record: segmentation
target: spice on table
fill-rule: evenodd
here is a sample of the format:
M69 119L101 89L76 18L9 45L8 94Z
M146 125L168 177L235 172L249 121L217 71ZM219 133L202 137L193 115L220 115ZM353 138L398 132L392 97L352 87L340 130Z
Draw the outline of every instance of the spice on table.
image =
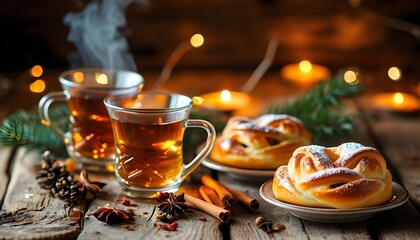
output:
M220 183L219 182L208 175L204 175L201 177L201 181L204 185L209 187L213 189L217 193L219 197L226 205L226 207L230 207L233 205L234 199L231 193Z
M69 217L70 220L77 222L80 228L83 229L84 223L84 221L85 215L83 211L75 208L73 209L72 209L68 217Z
M125 206L131 206L135 207L139 205L135 203L132 199L123 197L123 198L118 199L121 204ZM148 213L144 213L142 214L146 214Z
M158 230L159 230L163 229L161 230L171 231L175 231L177 229L178 225L178 223L177 222L173 222L169 224L164 224L154 223L154 226L158 228Z
M100 208L95 212L92 214L100 221L108 223L106 224L124 223L128 223L132 222L134 214L134 212L132 211L127 211L113 207L109 207L105 206Z
M200 199L187 194L184 195L186 202L190 207L198 209L218 219L222 222L224 223L229 222L230 218L230 211L226 209L217 206Z
M225 204L222 201L218 196L216 192L211 188L204 185L203 185L199 187L199 192L205 201L206 201L222 208L225 208Z
M281 231L286 229L285 225L281 224L274 224L270 221L268 221L265 217L261 216L260 216L256 218L255 223L260 230L261 228L264 232L269 233L273 232L274 231Z
M98 183L94 182L92 182L89 180L87 171L84 168L80 173L80 181L85 189L89 192L95 195L102 192L102 190Z
M169 193L168 197L166 200L162 201L158 207L159 208L160 212L159 216L166 217L166 219L170 220L171 219L177 219L177 217L185 212L188 208L188 207L185 202L184 195L184 193L180 194L181 195L176 195L172 193ZM162 219L164 218L160 219L158 220L164 220Z
M235 200L240 202L246 206L252 209L257 209L259 208L259 204L258 200L257 200L242 192L235 189L229 188L225 186L231 193Z

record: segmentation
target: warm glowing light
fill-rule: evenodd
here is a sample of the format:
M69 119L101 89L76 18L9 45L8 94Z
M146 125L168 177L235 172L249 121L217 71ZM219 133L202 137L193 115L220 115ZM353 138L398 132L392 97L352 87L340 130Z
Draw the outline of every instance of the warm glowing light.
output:
M226 102L231 100L232 97L230 91L226 90L222 90L224 91L221 91L220 96L221 100Z
M412 112L420 110L420 102L416 96L406 93L397 92L393 93L381 93L375 94L372 98L372 103L374 108L382 110L388 110L400 112Z
M50 122L46 120L42 119L41 122L42 124L48 127L50 126Z
M305 60L304 60L300 62L299 65L299 70L302 72L307 73L311 71L312 69L312 65L309 61Z
M361 3L361 0L349 0L349 3L351 7L356 8L360 7Z
M43 69L40 65L36 65L32 67L30 71L31 75L34 77L40 77L43 73Z
M395 81L396 81L400 80L402 73L401 75L401 70L397 67L392 67L388 70L388 74L389 78Z
M202 106L206 108L213 109L221 111L234 111L239 109L245 106L249 103L250 99L249 95L245 93L225 90L221 91L217 91L201 95L200 97L204 99Z
M356 84L358 81L358 75L357 77L358 73L352 70L347 70L344 74L343 76L346 83L347 82L349 84Z
M304 60L299 63L294 63L286 65L281 69L280 74L282 78L293 83L297 83L299 87L306 87L310 86L315 83L328 79L331 75L331 73L327 67L317 64L313 64L306 60Z
M29 87L31 92L38 93L40 93L44 91L46 87L45 81L41 79L39 79L37 80L31 84L30 85Z
M100 73L102 74L97 74L96 77L96 81L98 84L102 84L104 85L108 84L108 78L106 74Z
M397 92L397 94L396 92L393 96L393 99L396 104L402 104L404 101L404 97L402 93Z
M193 103L197 105L201 105L203 103L204 99L200 97L196 96L192 97L192 99Z
M204 37L200 34L196 34L191 37L190 42L193 47L197 48L202 46L204 42Z
M78 83L82 83L84 80L84 76L83 72L74 72L73 75L74 82Z

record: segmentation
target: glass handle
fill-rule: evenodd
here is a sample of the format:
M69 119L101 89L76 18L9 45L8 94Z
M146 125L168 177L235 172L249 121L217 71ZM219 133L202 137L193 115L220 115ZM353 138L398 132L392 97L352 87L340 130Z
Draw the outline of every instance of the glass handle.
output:
M62 102L67 101L63 92L53 92L48 94L47 94L40 99L38 106L38 110L41 117L43 119L47 121L47 126L52 130L54 134L58 137L65 143L65 134L61 131L57 125L57 123L52 122L49 113L49 109L52 103L55 102L61 101Z
M207 131L207 139L204 147L190 163L186 165L184 165L184 169L181 178L182 182L186 178L200 165L202 161L210 152L214 144L216 136L216 132L215 129L211 123L207 121L199 119L189 119L186 123L186 127L192 127L201 128Z

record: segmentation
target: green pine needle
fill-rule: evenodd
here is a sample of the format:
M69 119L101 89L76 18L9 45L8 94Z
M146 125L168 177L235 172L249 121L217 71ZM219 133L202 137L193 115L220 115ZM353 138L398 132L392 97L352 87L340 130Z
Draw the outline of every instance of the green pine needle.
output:
M352 133L354 129L353 122L353 116L346 115L343 110L339 98L355 94L360 89L355 85L350 85L345 82L343 78L343 73L339 72L333 77L320 83L301 96L294 100L283 105L278 105L270 106L266 113L283 114L288 114L296 117L302 120L304 124L312 134L315 143L326 139L344 136Z
M38 150L42 152L48 150L56 156L66 157L67 155L66 149L64 143L46 126L41 121L41 119L36 110L28 111L20 110L10 115L4 122L0 128L0 142L5 146L10 146L14 148L24 147L30 150ZM69 125L68 120L68 112L66 106L60 106L51 109L50 114L51 118L59 122L59 128L66 132Z

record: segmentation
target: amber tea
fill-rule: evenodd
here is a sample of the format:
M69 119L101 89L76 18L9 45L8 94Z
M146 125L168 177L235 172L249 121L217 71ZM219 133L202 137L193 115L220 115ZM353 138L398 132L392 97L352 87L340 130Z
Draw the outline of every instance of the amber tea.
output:
M161 187L172 183L180 176L183 164L182 157L182 139L184 130L182 126L182 121L160 124L145 124L125 122L113 121L116 139L117 165L117 170L119 175L126 184L137 187Z
M107 96L104 101L110 117L114 133L116 153L116 162L115 171L116 179L123 188L125 194L132 197L151 198L158 192L176 192L181 184L200 164L210 151L214 143L216 133L211 123L200 119L187 119L193 104L192 99L184 95L172 93L146 92L134 96L124 95ZM187 127L203 128L207 134L205 146L188 164L184 164L182 151L184 134Z
M102 100L108 96L125 94L130 95L135 95L142 90L144 80L141 75L133 71L121 70L92 68L71 69L60 74L58 78L64 91L51 92L42 97L38 105L39 114L45 121L53 132L66 146L67 151L70 157L80 163L79 166L89 171L94 171L104 173L114 172L115 152L112 127L107 110ZM59 127L62 119L59 120L51 119L50 114L50 108L57 102L67 102L69 110L70 130L65 132Z
M103 98L93 97L95 96L86 97L72 96L68 101L68 105L71 116L71 129L72 145L75 151L79 153L80 155L97 160L107 159L114 154L114 141L112 128L107 111L103 102Z

